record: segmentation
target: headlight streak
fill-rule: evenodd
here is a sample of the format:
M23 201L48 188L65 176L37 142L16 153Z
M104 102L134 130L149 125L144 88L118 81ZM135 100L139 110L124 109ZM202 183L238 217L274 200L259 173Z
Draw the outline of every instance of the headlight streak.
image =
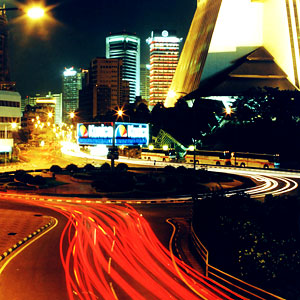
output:
M60 243L60 254L65 274L68 295L70 300L105 299L192 299L232 299L229 295L233 295L234 299L246 299L217 284L210 279L205 277L172 255L160 242L145 219L129 205L97 204L88 207L67 203L44 202L32 197L23 198L20 202L28 202L55 210L66 217L68 221L62 233ZM261 197L266 194L281 194L294 190L299 185L294 180L279 176L265 175L259 174L247 174L263 184L244 191L254 197Z
M200 294L201 298L194 293L183 283L173 265L170 253L162 245L154 234L146 220L141 216L130 206L101 205L94 209L83 208L81 214L78 206L74 207L70 205L67 210L55 209L70 219L65 228L61 237L60 248L61 257L65 271L69 297L71 299L97 299L95 295L102 299L121 299L121 295L127 294L128 299L233 299L212 284L209 279L198 273L175 257L176 262L181 274L189 284ZM63 245L69 244L67 251L63 251ZM95 231L97 237L95 246ZM76 250L72 253L74 245Z
M240 190L233 191L227 195L233 194L237 192L244 192L249 194L253 198L259 198L263 197L268 194L279 195L290 192L294 190L298 187L298 183L290 178L300 178L300 174L295 173L291 172L280 171L264 170L240 170L228 169L230 170L222 169L209 168L212 171L227 173L231 174L244 175L250 177L257 181L264 182L264 183L256 187ZM284 186L278 189L279 182L284 183Z

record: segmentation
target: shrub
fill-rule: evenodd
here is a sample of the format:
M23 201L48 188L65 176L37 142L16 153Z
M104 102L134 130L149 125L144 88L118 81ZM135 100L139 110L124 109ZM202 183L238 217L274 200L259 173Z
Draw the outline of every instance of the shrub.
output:
M56 165L52 165L49 170L54 173L61 173L62 172L62 168L60 166Z
M127 172L128 168L128 165L124 163L119 163L116 167L116 171L121 172Z
M76 172L78 169L77 165L73 164L69 164L65 169L69 172Z
M108 164L107 162L105 163L102 165L101 164L100 170L103 171L110 171L111 169L110 164Z
M176 172L176 168L172 166L168 166L164 167L164 172L169 173L175 173Z
M83 171L91 171L95 169L95 166L91 164L86 164L83 169L85 170Z
M26 171L22 170L17 170L15 173L15 174L14 178L19 181L22 181L23 178L26 173L27 175Z
M46 181L47 180L43 177L39 175L35 176L33 179L33 183L40 186L43 185L45 185Z
M185 174L187 172L187 168L183 166L179 166L176 170L177 173L181 174Z

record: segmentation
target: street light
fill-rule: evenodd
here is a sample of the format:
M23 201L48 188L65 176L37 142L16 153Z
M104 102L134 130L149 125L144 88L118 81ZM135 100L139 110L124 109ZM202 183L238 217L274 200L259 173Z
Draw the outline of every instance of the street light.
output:
M27 7L22 8L18 7L12 7L6 8L5 6L2 8L0 8L0 11L14 11L18 10L20 11L24 11L29 18L34 20L41 19L45 14L45 9L40 6L32 6L27 8Z
M35 20L39 19L43 17L45 13L45 10L41 7L38 6L34 6L32 7L27 10L27 14L30 18Z
M122 117L124 113L123 110L122 111L121 109L117 111L117 113L118 117Z
M125 110L123 110L123 106L122 108L117 108L119 109L115 110L116 112L117 113L113 114L117 116L117 121L120 117L123 121L123 119L124 116L128 117L129 123L130 121L130 116L125 114Z

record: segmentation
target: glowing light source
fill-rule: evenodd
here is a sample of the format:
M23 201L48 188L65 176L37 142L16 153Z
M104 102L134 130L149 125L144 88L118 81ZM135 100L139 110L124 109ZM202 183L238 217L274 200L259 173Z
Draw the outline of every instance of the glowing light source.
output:
M228 105L225 109L226 113L226 115L231 115L232 111L232 108L229 106Z
M190 151L194 151L195 150L195 146L194 145L190 145L192 146L188 146L190 147L188 148Z
M69 117L70 115L71 120L72 119L75 117L75 113L74 112L70 112Z
M124 112L122 110L118 110L117 113L118 116L121 117L122 117Z
M149 150L152 150L150 151L154 150L154 145L149 145L148 149L149 147Z
M169 146L168 148L168 145L163 145L163 149L164 151L168 150Z
M27 11L27 13L28 17L34 20L36 20L42 18L44 16L45 12L43 8L38 6L36 6L29 8Z

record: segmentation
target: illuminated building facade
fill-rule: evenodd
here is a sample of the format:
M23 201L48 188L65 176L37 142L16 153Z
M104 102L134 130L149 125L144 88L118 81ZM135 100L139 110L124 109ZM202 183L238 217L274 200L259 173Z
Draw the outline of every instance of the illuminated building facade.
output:
M175 31L170 31L164 30L162 31L156 30L151 32L151 36L146 40L150 47L150 95L149 104L150 108L159 103L163 103L165 100L171 84L178 63L179 53L179 46L182 39L177 37Z
M82 78L84 73L80 70L76 70L72 67L70 68L65 68L65 70L63 73L63 91L62 96L63 94L62 103L62 119L64 123L69 123L70 121L70 112L74 112L78 109L79 105L79 92L82 88Z
M141 98L147 102L148 103L149 103L150 93L150 65L148 64L141 64L140 73L140 86Z
M130 93L130 103L133 103L135 101L135 97L140 95L140 39L135 35L127 33L122 33L118 34L113 34L107 37L106 38L106 58L115 58L122 59L123 63L122 76L123 80L129 81Z
M121 59L110 59L98 57L91 61L89 72L88 71L86 78L86 82L79 94L79 110L84 117L84 120L91 120L97 116L104 115L109 111L126 104L129 102L129 82L122 80L122 69L123 63Z
M29 105L39 107L44 111L52 112L53 114L53 119L55 124L61 124L62 122L62 93L56 94L52 94L50 91L47 95L43 96L39 94L38 94L34 96L30 96L26 98L26 103L25 108L28 103Z
M206 66L211 57L216 57L220 55L225 58L229 58L231 53L231 61L234 53L239 53L241 57L262 46L273 57L275 62L287 76L287 79L299 90L300 58L300 44L298 38L300 35L300 21L299 16L300 4L299 0L197 0L197 7L185 44L179 60L178 67L171 86L169 95L166 101L166 106L173 106L177 99L182 96L190 93L198 88L202 75L207 71ZM215 63L216 69L213 71L216 73L221 71L220 66L223 62L221 64ZM263 74L251 74L257 76ZM268 76L267 73L262 76Z
M0 139L8 138L12 138L12 133L11 135L12 129L11 125L12 123L16 123L19 125L21 121L21 97L19 93L10 91L2 90L0 90Z

